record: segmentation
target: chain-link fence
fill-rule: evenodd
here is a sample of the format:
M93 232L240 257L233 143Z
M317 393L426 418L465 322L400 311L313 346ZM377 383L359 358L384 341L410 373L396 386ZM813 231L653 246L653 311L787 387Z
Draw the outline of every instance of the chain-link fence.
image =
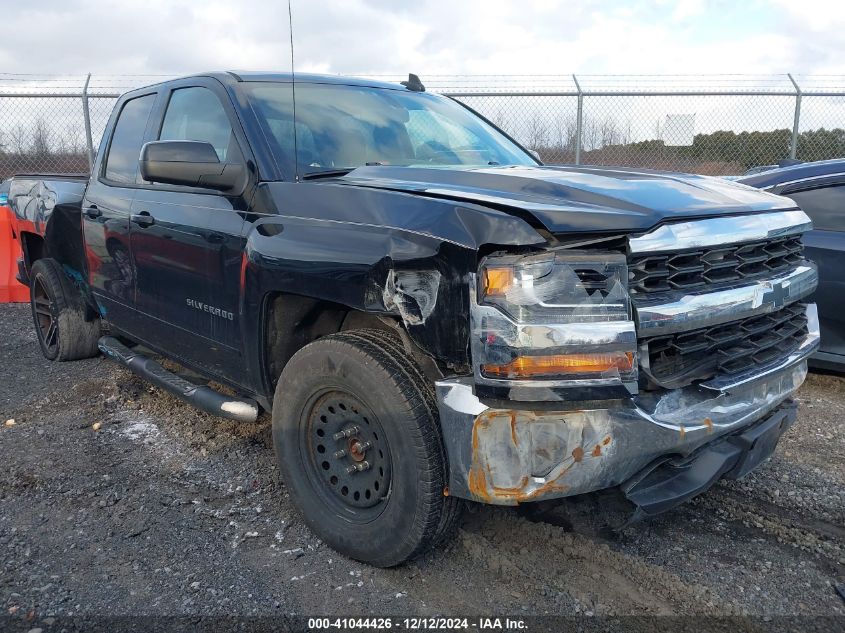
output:
M96 151L113 106L120 94L132 88L160 81L165 78L154 76L105 76L0 74L0 178L23 173L85 173L89 171L89 147Z
M741 174L751 167L774 164L786 158L810 160L845 157L845 77L785 75L637 76L422 76L428 90L452 96L480 112L526 146L539 153L544 162L633 166L717 175ZM123 91L169 78L161 76L44 76L0 74L0 178L23 172L83 172L88 170L88 137L95 151L115 100ZM383 76L376 78L399 82L403 77Z
M747 75L696 76L576 76L564 77L502 78L432 78L428 83L473 107L540 155L545 162L632 166L716 175L740 174L752 167L775 164L784 159L815 160L845 157L845 76Z

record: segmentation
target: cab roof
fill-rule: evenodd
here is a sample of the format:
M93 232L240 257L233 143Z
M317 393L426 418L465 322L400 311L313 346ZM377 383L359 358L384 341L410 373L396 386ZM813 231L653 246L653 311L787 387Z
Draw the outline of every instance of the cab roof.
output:
M194 78L212 78L217 80L225 86L232 88L243 82L293 83L294 79L297 84L329 84L405 91L409 89L399 83L384 82L372 79L335 75L308 73L298 73L263 71L212 71L194 73L162 81L132 89L121 95L121 99L125 100L143 91L168 85L172 83Z
M195 73L179 79L184 79L192 77L213 77L225 84L230 84L244 82L265 82L290 83L294 81L298 83L313 83L368 87L398 90L407 90L400 83L393 83L364 78L336 75L309 73L296 73L268 71L214 71L210 72Z

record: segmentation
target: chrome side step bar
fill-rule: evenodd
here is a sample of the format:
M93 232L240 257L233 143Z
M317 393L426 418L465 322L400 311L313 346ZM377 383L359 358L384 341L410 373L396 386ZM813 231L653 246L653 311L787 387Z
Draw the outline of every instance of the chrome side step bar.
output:
M243 422L255 422L259 413L259 406L254 400L224 395L204 385L197 385L171 372L152 359L128 348L114 337L104 336L99 339L98 347L106 356L122 364L147 381L192 405L212 415Z

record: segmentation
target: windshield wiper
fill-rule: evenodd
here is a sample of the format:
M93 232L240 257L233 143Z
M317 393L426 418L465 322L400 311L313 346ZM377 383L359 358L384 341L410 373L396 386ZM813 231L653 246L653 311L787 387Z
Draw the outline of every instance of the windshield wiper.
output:
M324 170L309 172L301 176L301 180L308 180L343 176L351 172L355 168L346 168L340 169Z

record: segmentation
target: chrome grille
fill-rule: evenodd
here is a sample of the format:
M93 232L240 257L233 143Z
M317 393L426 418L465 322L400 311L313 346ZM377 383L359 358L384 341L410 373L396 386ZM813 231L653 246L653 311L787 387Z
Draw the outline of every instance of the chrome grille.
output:
M686 385L695 380L707 379L715 375L728 375L740 373L752 368L762 366L788 354L797 349L808 334L806 304L798 302L766 315L752 317L713 327L698 329L671 335L654 337L645 341L649 362L647 374L656 382L665 388L674 388Z
M682 250L670 253L653 253L631 254L628 259L630 292L636 297L655 293L704 289L719 284L764 278L788 271L803 261L803 245L799 234L779 238L734 244L711 246L706 248Z

